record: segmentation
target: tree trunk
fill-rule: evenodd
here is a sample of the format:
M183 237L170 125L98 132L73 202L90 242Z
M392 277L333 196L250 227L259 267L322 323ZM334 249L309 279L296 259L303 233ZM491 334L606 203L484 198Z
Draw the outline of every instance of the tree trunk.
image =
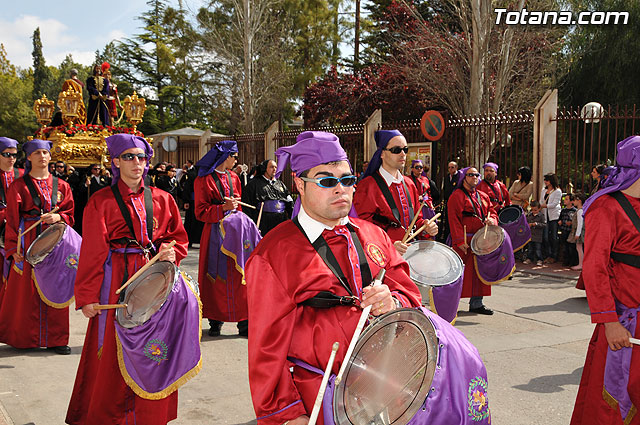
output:
M254 133L253 111L252 86L252 80L253 76L252 69L252 46L253 38L251 20L252 18L250 9L251 5L250 0L243 0L243 18L244 22L243 29L244 36L243 41L244 71L243 91L244 107L244 129L245 133Z

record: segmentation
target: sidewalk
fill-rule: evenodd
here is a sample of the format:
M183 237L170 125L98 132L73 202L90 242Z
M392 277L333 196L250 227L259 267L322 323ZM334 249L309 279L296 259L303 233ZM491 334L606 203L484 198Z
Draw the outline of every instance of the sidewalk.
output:
M541 266L538 266L534 263L528 264L524 264L520 261L516 261L516 271L533 275L538 275L556 278L565 280L569 279L577 281L581 272L572 270L568 267L563 266L562 263L545 264Z

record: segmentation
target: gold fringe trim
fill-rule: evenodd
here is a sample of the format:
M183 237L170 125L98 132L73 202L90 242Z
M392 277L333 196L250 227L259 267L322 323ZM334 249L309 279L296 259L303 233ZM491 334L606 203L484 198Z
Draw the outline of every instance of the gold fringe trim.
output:
M222 253L223 253L232 259L233 259L236 270L241 274L242 278L241 284L246 285L245 275L244 273L244 269L238 264L237 257L235 254L226 249L225 249L223 245L222 244L220 249ZM225 233L223 222L224 224L224 218L220 223L220 228L222 235L223 239L225 238L226 232Z
M40 297L43 302L50 307L58 309L62 309L67 307L74 301L74 295L67 301L63 303L56 303L48 299L43 293L39 285L33 269L32 270L32 279L34 283Z
M20 275L22 276L23 272L23 270L20 270L15 263L15 261L12 266L15 272L16 272ZM23 268L24 266L24 261L23 263Z
M524 248L531 240L531 238L529 238L526 242L519 247L518 248L514 248L513 251L514 253Z
M433 297L433 289L431 286L429 289L429 296L430 310L434 313L438 315L439 315L436 309L435 305L435 301ZM456 321L458 316L456 312L456 315L452 321L451 320L451 325L454 325Z
M122 376L125 382L132 390L135 394L142 398L152 400L159 400L167 397L199 373L202 368L202 353L197 364L178 379L159 392L151 393L144 390L133 380L129 374L124 363L123 352L122 346L116 331L115 336L117 348L117 354L119 367ZM190 285L185 283L196 298L198 302L199 310L199 334L198 341L201 342L202 330L202 303L197 295Z
M478 270L477 256L474 255L474 265L475 271L478 277L483 284L491 286L492 285L498 284L506 280L515 272L516 268L515 263L512 269L507 276L499 280L494 282L490 282L483 279Z
M603 391L602 393L604 401L614 410L619 410L619 402L603 387ZM623 422L624 425L628 425L631 423L637 412L637 409L635 405L632 406Z
M624 421L624 423L625 425L629 425L631 423L635 416L637 412L637 409L635 405L632 405L632 406L627 416Z

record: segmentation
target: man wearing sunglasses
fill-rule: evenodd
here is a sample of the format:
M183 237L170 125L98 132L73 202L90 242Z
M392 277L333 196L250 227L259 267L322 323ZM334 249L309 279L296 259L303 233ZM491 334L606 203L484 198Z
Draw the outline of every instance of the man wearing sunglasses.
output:
M173 198L164 191L146 186L143 180L148 171L149 160L153 155L153 150L144 138L128 134L116 134L106 138L113 176L113 186L93 194L84 211L85 225L74 290L76 306L89 321L75 382L66 418L67 424L112 424L135 423L154 424L167 423L177 417L177 391L169 392L167 396L155 399L144 398L135 393L124 379L118 359L124 343L116 334L115 310L97 310L96 305L116 304L120 301L116 290L148 261L148 257L160 252L159 260L178 264L187 254L188 237L183 227L178 208ZM176 315L175 323L164 325L171 331L191 334L194 330L181 326L183 316L193 315L195 311L185 309L182 315ZM180 350L166 340L174 356L180 356ZM147 324L145 330L157 338L164 339ZM134 363L147 373L146 364ZM175 301L162 306L169 308L179 302ZM172 241L177 241L173 247L166 247ZM159 367L152 361L151 367Z
M259 424L281 424L296 425L307 424L323 376L314 370L325 370L333 344L336 340L340 344L331 373L336 375L343 361L363 308L372 305L371 313L377 316L401 307L417 307L421 301L419 292L408 276L408 265L398 254L388 236L377 226L363 220L349 217L356 178L336 135L330 133L308 131L300 134L295 145L277 149L278 176L290 165L294 173L300 201L299 213L294 219L280 224L261 241L247 262L246 271L250 321L249 356L249 377L253 404ZM368 286L382 267L386 269L384 284L374 287ZM326 423L321 413L317 424Z
M482 181L478 184L477 189L487 194L495 211L499 212L502 208L511 204L509 193L505 185L501 181L497 180L498 165L491 162L489 162L483 165L484 177Z
M35 139L24 143L23 148L26 155L25 174L14 181L7 191L7 200L5 238L5 248L7 257L12 257L4 294L0 308L0 341L17 348L29 348L46 347L58 354L66 355L71 353L68 345L69 333L69 316L68 303L53 304L40 293L38 285L33 276L31 264L23 260L27 250L38 235L51 224L62 221L69 225L73 225L74 203L70 186L65 182L51 175L48 168L52 143L44 140ZM41 218L43 222L25 234L18 252L18 234ZM60 210L51 212L56 205ZM63 262L58 267L66 267Z
M375 138L378 149L373 156L354 195L354 205L359 218L372 222L386 231L401 255L405 253L408 246L402 242L403 237L411 224L415 215L419 215L412 230L422 227L424 223L419 199L420 195L411 178L403 175L408 149L407 142L403 135L397 130L380 130L375 132ZM424 239L437 234L438 228L436 223L431 223L418 238Z
M432 218L435 214L433 199L431 195L432 186L429 179L423 174L424 166L422 160L412 160L412 162L410 178L417 188L420 195L419 200L421 202L426 202L422 210L423 218L428 219Z
M492 315L493 311L483 304L483 296L491 296L491 286L483 284L478 276L475 266L475 255L471 250L469 245L474 234L487 224L497 225L497 214L488 197L484 192L477 190L480 178L480 174L475 167L466 167L460 174L460 179L457 185L457 189L453 191L447 203L449 226L451 234L451 245L461 257L465 265L462 298L470 298L469 312L487 315Z

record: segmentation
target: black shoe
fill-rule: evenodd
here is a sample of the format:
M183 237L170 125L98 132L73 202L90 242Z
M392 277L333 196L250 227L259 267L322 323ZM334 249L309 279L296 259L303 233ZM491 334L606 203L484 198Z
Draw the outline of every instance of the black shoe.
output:
M53 350L56 354L63 355L67 355L71 354L71 350L70 347L65 345L65 346L48 347L49 350Z
M220 336L221 332L220 328L215 328L213 327L209 329L208 334L211 337L215 337Z
M238 335L242 337L248 337L248 329L241 329L243 330L239 330Z
M469 311L470 312L478 314L487 315L492 315L494 314L493 310L490 309L483 305L481 307L475 308L470 308Z

